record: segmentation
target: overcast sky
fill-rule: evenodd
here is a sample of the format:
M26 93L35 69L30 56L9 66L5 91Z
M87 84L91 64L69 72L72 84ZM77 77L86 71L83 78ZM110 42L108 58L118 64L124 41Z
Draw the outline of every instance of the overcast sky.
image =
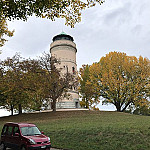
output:
M9 29L16 29L13 37L8 39L8 41L3 48L2 54L0 55L0 59L3 59L7 57L11 57L13 55L17 52L20 52L23 57L34 57L38 56L45 51L45 52L49 52L51 42L53 37L58 34L62 32L62 30L73 37L78 49L77 56L77 62L78 68L82 66L82 64L91 64L97 61L111 51L118 51L128 53L126 54L138 57L141 55L150 59L150 0L107 0L103 5L94 7L83 11L82 16L82 22L75 25L73 29L68 26L64 25L65 20L59 19L53 22L50 20L33 17L29 18L28 22L19 21L15 21L9 22Z
M86 10L82 12L82 22L75 25L73 29L68 26L64 25L65 20L59 19L53 22L50 20L37 18L35 17L30 17L27 22L20 21L16 21L8 22L9 28L10 30L16 29L13 37L8 39L8 41L3 48L2 54L0 54L0 59L5 59L5 58L13 56L16 52L20 52L23 57L34 57L41 55L44 51L49 52L51 42L53 37L63 31L73 37L75 42L77 46L77 64L79 69L83 64L91 64L98 61L103 56L112 51L125 52L127 55L139 57L141 55L150 59L150 0L105 0L106 2L102 5L98 5L95 7Z

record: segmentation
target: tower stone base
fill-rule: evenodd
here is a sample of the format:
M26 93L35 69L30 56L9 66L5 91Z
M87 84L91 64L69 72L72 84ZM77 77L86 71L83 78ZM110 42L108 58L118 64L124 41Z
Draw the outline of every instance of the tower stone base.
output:
M69 108L80 108L80 106L79 101L64 101L60 102L57 102L56 104L56 108L59 109L63 109L66 108L64 109Z

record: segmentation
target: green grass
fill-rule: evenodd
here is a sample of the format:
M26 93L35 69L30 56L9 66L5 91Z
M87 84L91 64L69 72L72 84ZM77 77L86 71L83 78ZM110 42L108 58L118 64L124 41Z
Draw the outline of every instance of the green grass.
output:
M68 111L64 112L58 112L54 113L52 112L44 113L30 114L26 114L18 115L10 117L4 117L0 118L0 130L5 122L11 121L16 122L26 122L35 123L46 135L51 137L52 146L54 147L72 150L131 150L150 150L150 116L141 116L128 114L124 113L112 112L88 111Z

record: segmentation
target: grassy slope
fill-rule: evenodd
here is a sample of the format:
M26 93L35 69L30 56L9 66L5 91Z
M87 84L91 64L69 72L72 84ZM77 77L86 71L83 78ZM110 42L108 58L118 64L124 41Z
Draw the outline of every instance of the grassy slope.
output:
M113 112L86 111L69 111L67 112L59 112L53 113L53 112L33 114L23 114L19 116L6 117L0 118L0 130L5 122L11 121L16 122L26 122L35 123L41 130L45 132L45 134L51 137L52 146L62 148L74 150L117 150L115 149L124 150L150 150L150 116L140 116L127 114L123 113Z

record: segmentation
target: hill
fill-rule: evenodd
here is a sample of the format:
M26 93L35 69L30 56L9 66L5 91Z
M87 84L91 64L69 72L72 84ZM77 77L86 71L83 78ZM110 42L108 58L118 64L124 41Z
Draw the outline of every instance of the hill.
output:
M150 150L150 116L143 116L133 115L125 113L112 112L90 111L68 111L62 112L58 112L47 112L43 113L25 114L0 118L0 131L5 122L25 122L34 123L38 126L40 130L44 132L46 135L51 137L52 146L55 147L73 150L117 150L115 149L124 150Z

